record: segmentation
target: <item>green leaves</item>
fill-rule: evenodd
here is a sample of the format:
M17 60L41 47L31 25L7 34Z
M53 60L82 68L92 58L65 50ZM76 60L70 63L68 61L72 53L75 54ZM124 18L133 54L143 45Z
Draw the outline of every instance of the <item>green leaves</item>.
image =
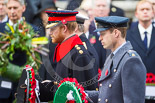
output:
M5 27L6 31L5 34L1 33L0 42L0 75L5 76L13 80L17 80L20 77L22 69L24 69L25 66L26 65L33 65L34 70L37 71L39 67L41 62L40 60L40 56L37 51L42 47L40 45L39 48L37 42L34 47L32 44L32 39L38 35L34 32L34 31L32 27L24 21L20 21L16 26L12 26L7 23ZM16 65L10 63L9 60L13 61L11 60L15 59L13 57L17 49L22 50L20 51L25 51L25 52L27 56L27 61L26 63L24 66L20 67ZM45 37L42 42L45 44L47 44L46 39Z

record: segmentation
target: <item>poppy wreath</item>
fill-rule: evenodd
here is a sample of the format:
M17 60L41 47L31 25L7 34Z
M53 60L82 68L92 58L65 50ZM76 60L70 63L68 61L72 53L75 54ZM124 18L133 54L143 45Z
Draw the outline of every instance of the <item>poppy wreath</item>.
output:
M146 85L151 85L155 86L155 74L151 73L147 73L146 81Z
M86 94L84 93L84 89L78 82L75 78L63 78L65 79L61 80L58 86L58 88L55 94L53 103L76 103L74 102L79 103L88 103L88 101L86 99ZM75 100L67 100L67 97L66 97L70 90L74 91L73 92L73 96Z
M32 67L28 65L26 65L26 68L25 68L28 73L28 77L30 78L26 78L29 80L26 80L30 82L28 84L29 88L28 86L27 89L25 91L26 96L28 96L28 101L30 103L36 103L35 100L36 100L36 96L35 92L36 84L35 75L34 71ZM27 94L28 92L28 95Z
M13 81L18 81L24 68L25 68L26 64L32 65L36 73L39 68L40 64L42 63L40 57L40 53L44 55L47 55L47 51L49 51L41 45L39 44L46 44L48 43L48 39L45 37L37 37L37 32L34 32L34 31L31 25L29 25L24 19L23 21L16 23L18 24L14 27L8 24L7 22L5 27L6 31L5 33L0 33L0 75L4 77L8 78Z

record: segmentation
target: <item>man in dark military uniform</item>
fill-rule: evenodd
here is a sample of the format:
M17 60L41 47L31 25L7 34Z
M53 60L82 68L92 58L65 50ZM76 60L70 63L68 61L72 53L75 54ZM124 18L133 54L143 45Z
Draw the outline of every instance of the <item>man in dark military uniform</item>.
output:
M95 19L97 23L97 27L96 32L100 32L100 36L99 39L105 49L110 49L112 52L108 57L104 65L104 67L102 71L101 77L99 80L99 92L97 91L85 91L87 92L89 97L94 101L94 103L105 103L144 103L145 101L145 87L146 73L146 69L139 55L133 50L132 46L128 40L126 43L125 36L126 38L126 33L128 18L116 16L109 16L107 17L96 17Z
M78 36L74 34L75 29L77 24L76 23L76 17L75 15L79 12L73 11L46 11L49 17L49 25L47 25L47 28L50 28L50 34L53 43L58 43L58 44L55 51L55 58L57 62L57 65L55 69L55 74L53 77L56 81L60 81L61 79L69 77L71 78L75 78L83 85L85 89L89 89L90 90L95 89L98 87L97 78L98 75L95 74L94 65L95 67L95 60L88 52L83 45L82 41L81 40ZM40 97L42 101L45 101L44 98L46 98L46 101L47 101L53 98L51 97L47 98L47 95L43 95L45 94L45 91L41 92L47 87L43 87L43 88L44 89L40 88ZM49 88L48 92L50 90ZM49 94L50 96L52 95L50 94ZM42 83L41 86L42 88Z
M94 63L95 66L94 67L96 75L98 75L99 63L99 58L97 52L93 46L91 44L87 38L86 39L85 31L86 27L85 29L85 24L84 24L86 19L87 21L89 19L86 12L82 9L77 9L78 12L80 12L76 15L77 27L75 31L75 34L79 35L79 36L82 41L84 46L90 55L94 58L95 58L95 65Z
M95 74L94 65L95 67L95 60L88 52L83 45L82 41L81 40L78 35L75 35L74 32L77 25L76 21L76 17L75 15L79 12L75 11L47 11L45 12L49 15L48 22L47 28L51 29L50 30L50 36L52 40L53 43L58 43L58 44L55 50L55 55L54 60L58 61L57 62L57 65L55 69L53 74L52 75L52 71L50 75L55 79L55 81L59 82L64 78L68 78L66 77L72 78L76 78L78 82L82 84L85 89L92 90L96 89L98 87L97 78L98 80L98 75ZM49 101L53 99L55 91L57 87L58 86L53 87L56 82L43 81L42 83L39 83L39 87L40 95L39 97L41 101Z

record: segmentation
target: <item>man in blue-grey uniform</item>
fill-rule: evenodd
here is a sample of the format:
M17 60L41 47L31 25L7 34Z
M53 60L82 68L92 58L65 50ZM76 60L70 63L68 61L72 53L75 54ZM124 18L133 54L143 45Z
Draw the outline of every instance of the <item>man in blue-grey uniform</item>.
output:
M105 49L110 49L112 52L108 57L104 65L104 67L102 71L101 76L99 80L99 91L86 91L86 94L87 92L89 98L95 103L144 103L145 101L145 87L146 73L146 69L139 55L133 50L132 46L128 40L126 43L125 36L126 38L126 33L128 18L124 17L113 16L110 16L106 17L96 17L95 19L97 23L97 28L94 32L100 32L100 36L99 39Z

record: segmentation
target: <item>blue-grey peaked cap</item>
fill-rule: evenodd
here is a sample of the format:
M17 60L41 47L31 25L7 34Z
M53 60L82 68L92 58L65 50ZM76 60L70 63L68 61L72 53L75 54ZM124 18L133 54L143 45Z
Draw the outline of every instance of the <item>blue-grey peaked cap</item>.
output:
M97 29L93 32L97 32L104 31L110 28L115 27L127 27L127 24L129 20L127 17L113 16L108 16L106 17L95 17L95 19L97 23Z

